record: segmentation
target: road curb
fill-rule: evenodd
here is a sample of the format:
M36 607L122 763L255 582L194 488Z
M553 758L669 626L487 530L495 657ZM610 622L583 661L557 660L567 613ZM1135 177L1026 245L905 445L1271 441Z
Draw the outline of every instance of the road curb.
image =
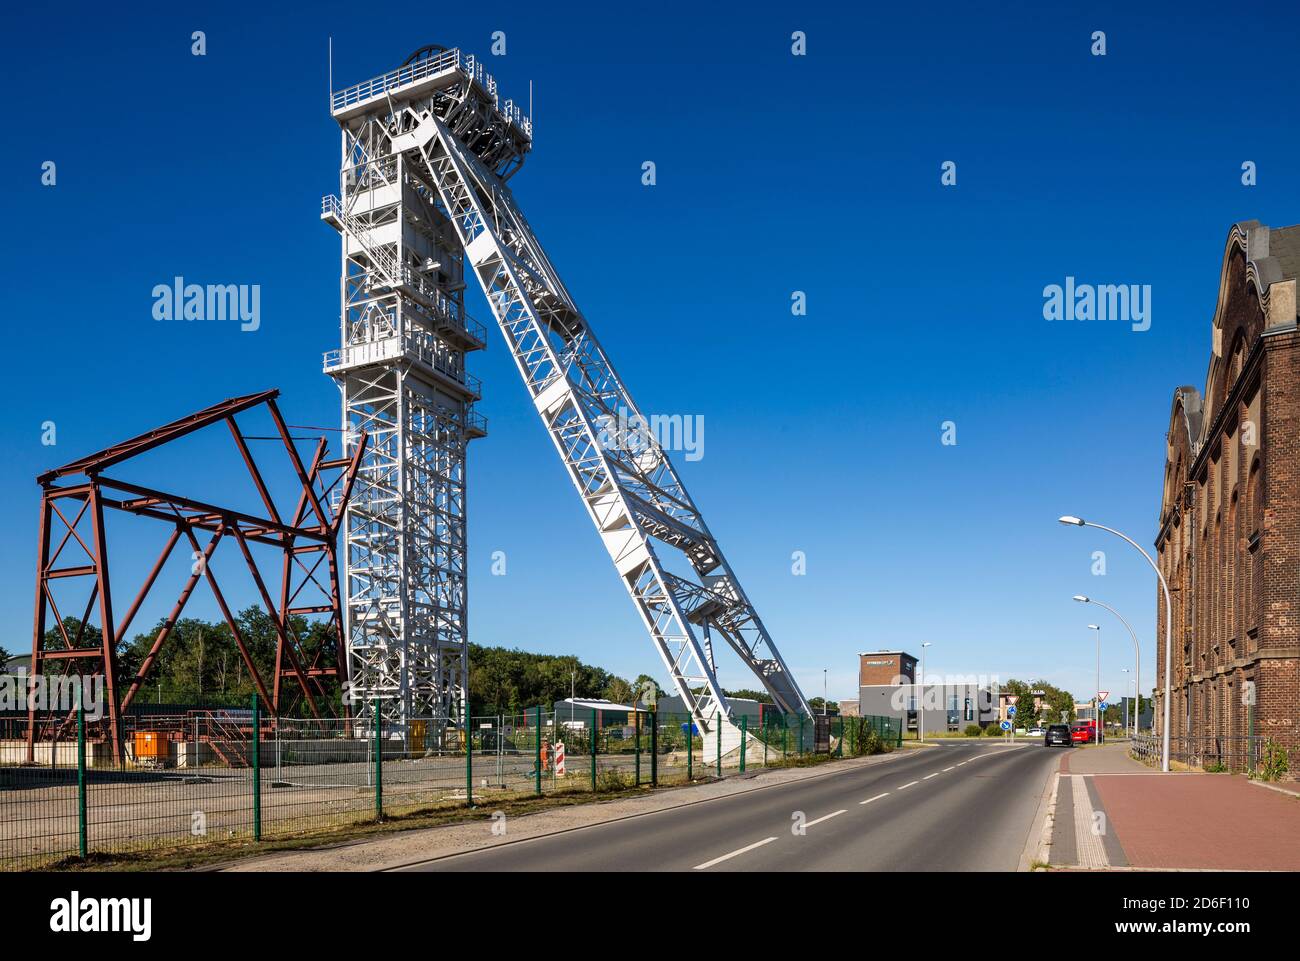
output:
M1049 778L1051 782L1051 790L1044 793L1034 823L1037 824L1040 816L1042 817L1042 827L1039 833L1035 856L1030 860L1029 850L1033 843L1033 825L1031 828L1025 850L1022 854L1020 870L1033 871L1035 863L1045 866L1050 865L1050 856L1051 842L1055 821L1055 815L1060 779L1060 771L1049 771Z
M1252 785L1267 789L1295 798L1300 798L1300 790L1295 790L1250 778L1247 782Z

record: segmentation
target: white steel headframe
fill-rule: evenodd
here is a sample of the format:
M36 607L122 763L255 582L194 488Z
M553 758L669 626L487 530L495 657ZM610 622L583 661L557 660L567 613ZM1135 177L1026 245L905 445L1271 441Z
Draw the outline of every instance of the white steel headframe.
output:
M494 113L495 86L470 59L446 50L438 66L411 77L409 67L334 95L343 109L384 96L391 150L451 227L488 300L530 396L679 693L704 732L721 722L728 745L734 747L736 732L716 674L713 639L720 636L761 681L782 711L809 713L808 704L658 441L644 431L629 439L616 425L642 423L639 411L533 233L505 182L518 168L531 142L531 123L508 104ZM490 86L491 100L474 94ZM676 567L666 565L662 553L675 559Z
M465 496L465 457L468 440L486 433L484 420L471 409L480 392L477 380L465 371L465 352L483 348L485 331L463 312L463 253L452 228L432 204L401 153L392 149L390 103L380 100L337 117L342 128L341 194L324 198L321 217L340 231L342 242L342 347L325 355L325 369L341 387L346 445L363 429L372 439L363 457L345 526L345 615L351 698L359 710L369 711L376 701L389 728L410 733L409 720L426 718L427 747L439 748L447 728L465 724L468 683Z

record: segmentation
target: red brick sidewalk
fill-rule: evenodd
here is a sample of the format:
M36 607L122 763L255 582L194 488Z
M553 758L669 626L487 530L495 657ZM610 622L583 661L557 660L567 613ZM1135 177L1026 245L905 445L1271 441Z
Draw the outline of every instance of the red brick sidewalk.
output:
M1139 868L1196 868L1230 870L1300 870L1300 799L1250 784L1244 776L1220 774L1165 775L1153 774L1096 775L1091 778L1109 823L1131 866Z

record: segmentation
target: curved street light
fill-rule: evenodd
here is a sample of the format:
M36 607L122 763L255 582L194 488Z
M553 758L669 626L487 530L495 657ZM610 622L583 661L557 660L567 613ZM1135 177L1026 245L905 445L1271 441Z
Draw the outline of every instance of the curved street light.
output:
M1113 608L1102 602L1084 595L1073 595L1073 601L1084 603L1092 603L1105 609L1117 617L1129 632L1134 644L1135 652L1135 681L1136 689L1135 716L1140 713L1140 645L1136 634L1127 620ZM1135 735L1137 730L1136 721L1134 728Z
M1113 534L1124 540L1141 553L1157 575L1163 594L1165 605L1165 670L1162 712L1162 772L1170 771L1170 728L1172 644L1172 608L1170 591L1165 578L1159 567L1147 552L1131 538L1115 529L1091 522L1075 516L1068 515L1058 518L1060 523L1073 526L1096 528Z

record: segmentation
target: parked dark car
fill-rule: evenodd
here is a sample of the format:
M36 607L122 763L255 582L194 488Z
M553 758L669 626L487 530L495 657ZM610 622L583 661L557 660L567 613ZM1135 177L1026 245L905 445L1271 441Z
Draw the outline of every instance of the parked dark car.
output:
M1070 747L1073 743L1071 735L1071 730L1068 724L1054 724L1048 726L1044 739L1044 746L1049 747L1055 745Z

